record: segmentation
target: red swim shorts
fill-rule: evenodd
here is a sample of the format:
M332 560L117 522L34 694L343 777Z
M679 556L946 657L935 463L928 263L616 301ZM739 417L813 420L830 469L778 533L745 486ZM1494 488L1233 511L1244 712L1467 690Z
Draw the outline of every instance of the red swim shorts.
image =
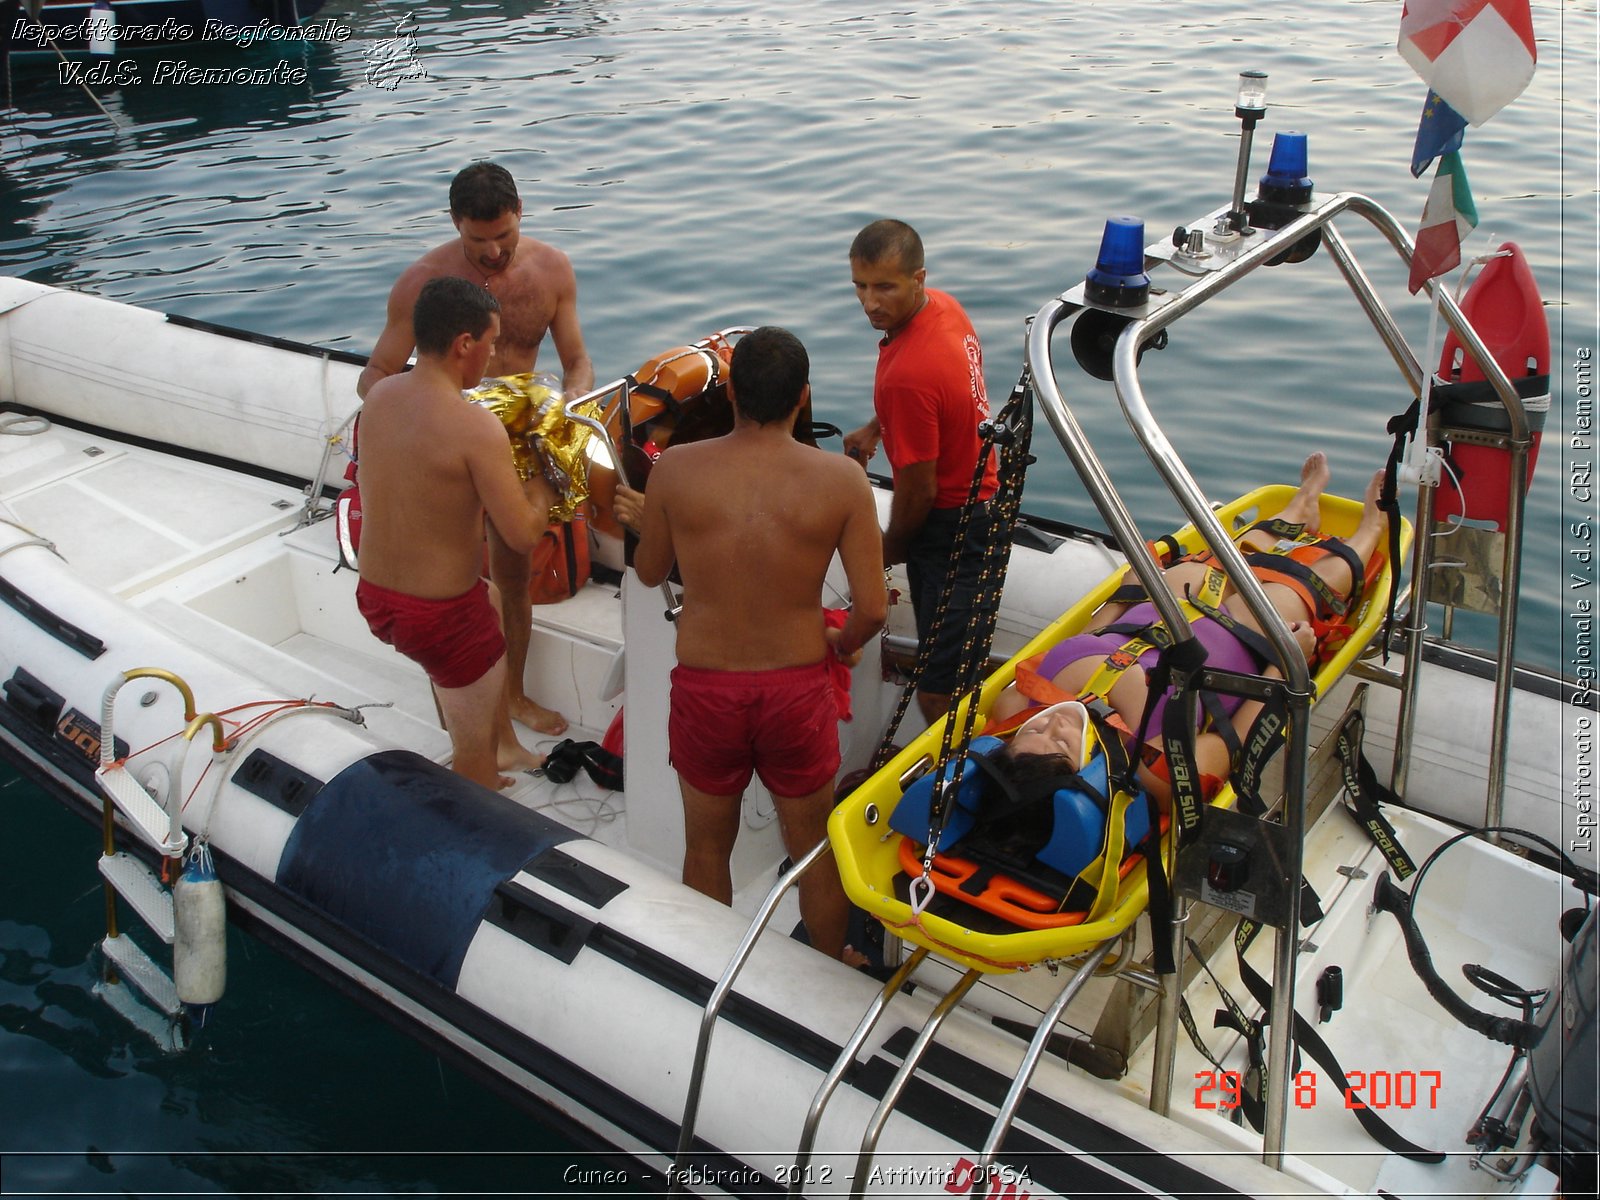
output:
M773 795L787 798L807 795L832 782L840 763L837 707L825 661L810 665L751 672L712 670L679 665L673 669L668 728L671 762L684 781L700 791L716 796L741 795L755 773Z
M464 687L482 678L505 653L505 641L498 617L489 599L487 583L481 579L463 595L447 599L423 599L362 580L358 584L356 595L358 607L374 635L422 666L435 686L448 689Z

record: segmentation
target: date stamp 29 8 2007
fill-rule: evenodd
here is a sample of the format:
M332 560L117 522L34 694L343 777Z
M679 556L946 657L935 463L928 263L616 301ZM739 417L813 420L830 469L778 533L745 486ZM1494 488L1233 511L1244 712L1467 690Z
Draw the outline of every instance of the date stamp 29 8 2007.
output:
M1344 1081L1335 1088L1322 1087L1319 1095L1320 1073L1313 1071L1303 1071L1295 1075L1292 1098L1297 1108L1308 1109L1335 1098L1344 1109L1437 1108L1444 1075L1438 1070L1346 1071ZM1195 1109L1227 1111L1240 1107L1244 1097L1244 1078L1238 1071L1208 1070L1196 1073Z

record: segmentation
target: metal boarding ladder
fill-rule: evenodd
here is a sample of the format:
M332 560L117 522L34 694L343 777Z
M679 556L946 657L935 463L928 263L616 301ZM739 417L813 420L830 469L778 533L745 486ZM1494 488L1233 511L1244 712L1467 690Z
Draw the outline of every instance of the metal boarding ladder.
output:
M689 1166L710 1046L722 1008L783 897L815 863L831 850L825 839L774 883L710 995L701 1021L674 1160L669 1177L669 1194L682 1194ZM1055 1000L1044 1010L1007 1094L996 1113L972 1178L980 1199L995 1160L1061 1016L1124 936L1117 935L1096 946L1067 978ZM897 995L931 952L919 946L882 986L825 1075L809 1107L799 1139L788 1195L799 1198L815 1146L815 1139L828 1104ZM863 1196L881 1134L942 1025L984 973L971 968L939 999L916 1036L864 1130L850 1192L852 1200Z
M196 714L193 693L179 676L158 668L138 668L124 673L110 684L102 697L100 763L94 775L105 797L102 812L103 849L97 866L104 881L107 933L100 946L111 969L103 995L117 1010L168 1049L180 1049L184 1041L175 1024L185 1011L170 973L118 928L117 903L119 896L166 946L175 942L176 928L172 890L157 874L136 857L117 848L115 813L120 812L133 833L166 859L176 862L190 843L181 825L181 808L171 791L164 803L156 799L115 756L113 722L115 698L122 687L138 678L154 678L172 684L183 698L186 742L207 726L213 727L215 751L225 749L222 722L213 714ZM151 1026L135 1003L116 989L123 980L165 1019L165 1026Z
M1424 374L1416 356L1332 221L1344 212L1366 219L1408 264L1415 250L1404 228L1377 203L1356 193L1341 193L1302 208L1278 230L1226 234L1201 258L1202 245L1158 243L1146 248L1145 260L1171 263L1180 278L1139 305L1119 310L1088 301L1081 285L1048 302L1031 320L1026 353L1041 408L1078 474L1168 628L1182 641L1193 636L1136 525L1055 382L1050 339L1059 324L1083 310L1097 309L1125 320L1115 344L1111 375L1124 415L1157 473L1215 556L1286 665L1285 690L1292 718L1284 768L1288 903L1276 935L1270 1024L1279 1030L1292 1028L1305 820L1310 678L1286 628L1148 408L1137 374L1139 352L1178 318L1258 268L1283 262L1291 252L1318 237L1415 394L1420 394ZM1511 429L1510 506L1505 547L1499 660L1486 808L1488 823L1497 823L1503 795L1524 498L1530 437L1526 414L1514 387L1449 294L1434 279L1426 284L1447 324L1483 370L1505 407ZM1151 1104L1163 1116L1169 1103L1175 1059L1183 940L1175 935L1173 951L1179 972L1163 983ZM1264 1161L1282 1166L1292 1039L1280 1036L1270 1043ZM1411 735L1422 646L1419 599L1414 598L1401 688L1400 723L1396 739L1396 777L1402 779ZM1413 543L1411 579L1427 578L1430 539L1421 535ZM1432 491L1421 487L1415 527L1431 528ZM1202 216L1193 230L1223 230L1230 207ZM1173 930L1182 930L1187 904L1179 898Z
M1061 1016L1122 938L1116 935L1099 944L1069 976L1053 1002L1043 1012L1010 1087L998 1109L971 1177L974 1196L982 1200L995 1160ZM983 974L970 968L933 1008L884 1093L864 1132L854 1171L850 1196L856 1200L864 1195L881 1133L943 1023ZM888 1002L929 952L921 946L888 983L866 1013L829 1072L809 1109L789 1195L797 1198L819 1124L828 1100L887 1008Z
M692 1151L706 1064L720 1012L736 981L746 965L761 934L767 926L784 896L814 864L831 851L830 843L825 838L788 871L780 875L758 909L723 973L709 995L699 1030L674 1162L669 1175L669 1194L682 1194L689 1157Z

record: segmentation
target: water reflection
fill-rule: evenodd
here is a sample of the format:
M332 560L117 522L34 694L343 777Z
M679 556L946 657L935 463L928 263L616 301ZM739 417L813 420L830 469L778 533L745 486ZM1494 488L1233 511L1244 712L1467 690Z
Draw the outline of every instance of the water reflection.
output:
M888 213L913 221L929 244L929 281L960 296L985 342L991 392L1007 389L1020 366L1023 318L1083 276L1106 215L1138 214L1153 237L1228 199L1237 143L1231 87L1237 69L1259 66L1273 77L1266 132L1307 128L1318 187L1366 192L1413 221L1427 188L1407 171L1421 94L1394 52L1395 13L1369 0L1290 4L1269 20L1243 14L1231 0L1192 0L1177 19L1160 0L1088 0L1043 12L1037 3L934 0L892 10L797 2L777 10L726 0L641 4L337 1L323 12L353 31L348 42L307 47L308 79L300 88L104 88L97 93L127 127L120 132L46 70L15 79L15 111L0 132L0 269L228 324L364 352L382 327L383 297L403 266L450 234L444 201L450 175L473 158L494 158L514 173L525 199L524 232L567 250L578 270L586 336L601 375L619 376L657 352L727 325L774 321L792 326L811 349L819 416L844 424L861 420L870 394L873 347L848 285L844 249L864 221ZM1203 488L1233 496L1237 430L1277 429L1253 446L1253 478L1293 478L1305 447L1284 428L1326 441L1340 479L1356 479L1386 448L1375 399L1358 423L1348 402L1402 391L1359 315L1328 307L1328 264L1316 260L1272 285L1270 312L1174 331L1174 389L1172 436L1194 450ZM1488 234L1519 239L1551 298L1557 295L1570 180L1592 178L1592 143L1549 136L1553 113L1593 129L1593 97L1563 90L1563 75L1591 78L1594 16L1545 5L1536 10L1542 64L1527 94L1471 138L1471 167ZM1111 397L1068 381L1113 469L1131 472L1130 504L1152 524L1177 514L1146 478ZM1029 482L1029 508L1069 519L1096 519L1060 462L1044 462ZM1375 271L1413 339L1425 341L1426 320L1403 294L1403 272L1385 261ZM1555 516L1558 481L1542 474L1534 481L1533 518ZM1569 292L1571 329L1593 328L1593 295ZM259 46L242 57L270 65L280 52Z

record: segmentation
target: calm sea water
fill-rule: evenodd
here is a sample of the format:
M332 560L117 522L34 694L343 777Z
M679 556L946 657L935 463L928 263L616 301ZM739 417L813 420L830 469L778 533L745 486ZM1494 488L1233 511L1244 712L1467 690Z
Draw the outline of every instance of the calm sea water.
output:
M1407 169L1423 88L1394 51L1400 5L1392 0L1289 0L1265 10L1222 0L845 4L831 0L419 5L336 0L323 11L348 38L307 47L210 45L129 55L142 83L92 89L109 118L47 63L15 67L0 140L0 271L272 334L365 352L381 329L385 291L403 266L449 234L445 191L452 172L479 156L502 161L523 186L526 233L561 245L578 267L585 332L601 378L617 377L660 350L731 324L791 326L810 347L819 416L854 423L867 412L875 347L849 286L845 249L865 220L898 214L923 232L931 282L960 296L984 339L990 393L1003 396L1020 368L1024 319L1090 267L1104 217L1132 212L1155 237L1227 201L1236 154L1233 77L1247 67L1269 71L1269 113L1257 142L1257 176L1274 130L1306 130L1319 191L1364 191L1414 223L1427 189ZM237 934L228 1003L196 1052L165 1059L89 996L100 908L91 833L7 775L0 802L0 1182L9 1193L517 1192L557 1188L565 1159L559 1139ZM1384 421L1407 401L1401 380L1322 255L1179 323L1170 350L1145 357L1145 388L1177 447L1215 499L1293 476L1307 448L1322 445L1351 495L1387 452ZM1519 655L1549 668L1567 661L1562 565L1577 508L1568 474L1593 455L1568 445L1580 376L1572 364L1596 343L1595 4L1535 2L1541 65L1527 93L1467 141L1466 158L1481 219L1474 252L1513 238L1526 249L1546 295L1554 340L1556 404L1532 494ZM1170 525L1177 511L1149 480L1108 387L1064 370L1066 394L1149 533ZM1093 525L1093 510L1060 457L1045 452L1026 489L1030 510ZM199 86L154 82L161 61L304 70L295 84ZM1351 237L1414 342L1426 341L1427 310L1406 298L1400 265L1358 230Z

